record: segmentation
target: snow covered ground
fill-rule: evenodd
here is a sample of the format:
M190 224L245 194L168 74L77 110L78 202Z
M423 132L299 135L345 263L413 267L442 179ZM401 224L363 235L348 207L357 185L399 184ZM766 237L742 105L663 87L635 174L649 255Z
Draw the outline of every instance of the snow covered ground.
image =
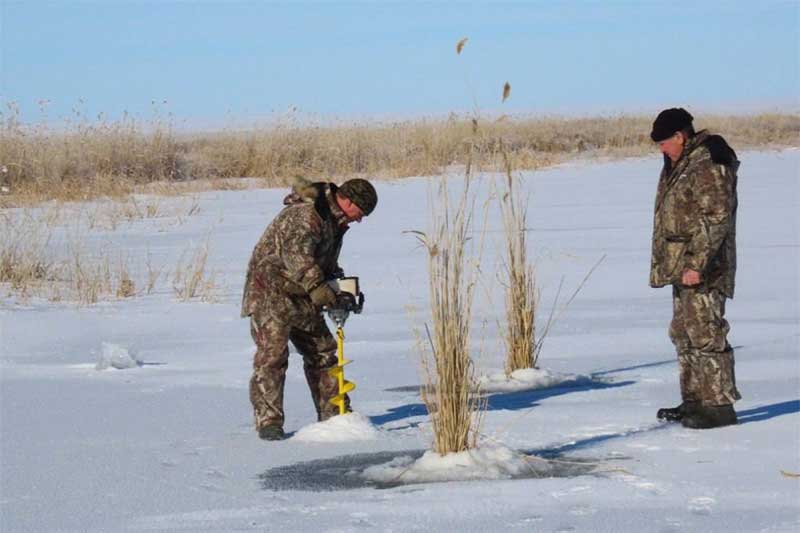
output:
M347 377L358 385L351 398L358 417L316 425L299 357L292 356L286 384L287 441L262 443L253 432L247 390L253 348L246 320L239 319L239 298L248 256L264 227L281 206L282 190L210 192L199 196L199 213L186 217L135 220L111 230L94 229L86 233L88 245L124 247L134 259L151 253L154 261L173 269L182 251L210 235L210 262L220 287L217 302L179 302L165 279L154 294L82 307L36 299L21 304L7 297L0 306L0 531L233 531L797 531L800 527L800 479L782 474L800 473L800 150L741 153L737 297L728 307L737 362L739 426L698 432L655 421L656 409L679 402L675 356L666 334L671 302L670 291L647 288L652 211L659 157L604 163L576 163L524 175L530 202L531 240L546 310L562 277L568 294L602 255L606 256L545 342L534 390L494 381L479 452L442 461L432 457L428 420L417 390L420 380L409 305L422 320L427 292L424 254L406 230L426 229L428 179L380 182L378 211L348 234L341 259L347 273L360 276L367 299L364 315L351 317L346 328ZM495 325L503 304L495 280L500 223L492 213L474 324L475 360L486 377L502 370L502 345Z

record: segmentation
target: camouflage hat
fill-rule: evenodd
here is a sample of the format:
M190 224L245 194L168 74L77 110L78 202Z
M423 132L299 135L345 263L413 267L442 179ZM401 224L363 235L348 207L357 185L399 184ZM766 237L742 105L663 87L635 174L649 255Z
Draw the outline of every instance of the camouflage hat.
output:
M671 108L662 111L656 118L653 124L651 135L651 139L655 142L660 142L669 138L677 132L683 130L692 125L693 117L689 112L682 108Z
M363 212L365 216L370 214L374 210L378 200L376 190L370 182L364 179L356 179L347 180L339 187L338 192L356 204Z

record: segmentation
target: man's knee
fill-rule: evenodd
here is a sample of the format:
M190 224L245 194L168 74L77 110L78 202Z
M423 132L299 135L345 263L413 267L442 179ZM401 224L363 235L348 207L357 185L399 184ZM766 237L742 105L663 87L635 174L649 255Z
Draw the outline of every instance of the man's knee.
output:
M257 349L254 358L254 368L266 367L275 370L285 369L288 365L288 334L289 326L271 318L254 315L251 319L251 334L256 344Z
M727 331L718 324L713 321L704 321L698 320L687 323L687 336L690 342L692 349L705 353L716 353L723 352L728 348L726 335Z
M327 369L337 365L337 342L326 328L325 330L309 332L293 332L291 338L292 342L303 358L306 369Z
M305 370L325 371L338 365L338 357L335 351L326 352L303 355L304 364Z

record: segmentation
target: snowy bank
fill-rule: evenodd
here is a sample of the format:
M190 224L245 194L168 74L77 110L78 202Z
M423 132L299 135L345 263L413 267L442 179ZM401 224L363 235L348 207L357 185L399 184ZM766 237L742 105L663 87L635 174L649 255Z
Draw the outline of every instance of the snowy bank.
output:
M591 376L556 372L538 368L516 370L509 376L502 372L481 376L478 380L479 391L483 393L516 392L562 386L575 386L593 382Z
M302 428L292 437L292 441L305 442L340 442L374 440L380 438L381 434L379 430L372 425L368 418L358 413L347 413Z

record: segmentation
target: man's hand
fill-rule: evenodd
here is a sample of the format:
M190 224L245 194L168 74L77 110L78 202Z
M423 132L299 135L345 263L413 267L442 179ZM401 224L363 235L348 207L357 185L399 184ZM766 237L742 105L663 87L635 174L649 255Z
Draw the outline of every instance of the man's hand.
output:
M336 303L337 299L337 296L334 290L326 283L322 283L322 284L313 289L309 294L313 304L318 308L321 309L325 306L330 306Z
M690 286L688 287L699 285L701 281L701 276L699 272L691 269L685 269L682 274L682 278L681 281L684 286Z

